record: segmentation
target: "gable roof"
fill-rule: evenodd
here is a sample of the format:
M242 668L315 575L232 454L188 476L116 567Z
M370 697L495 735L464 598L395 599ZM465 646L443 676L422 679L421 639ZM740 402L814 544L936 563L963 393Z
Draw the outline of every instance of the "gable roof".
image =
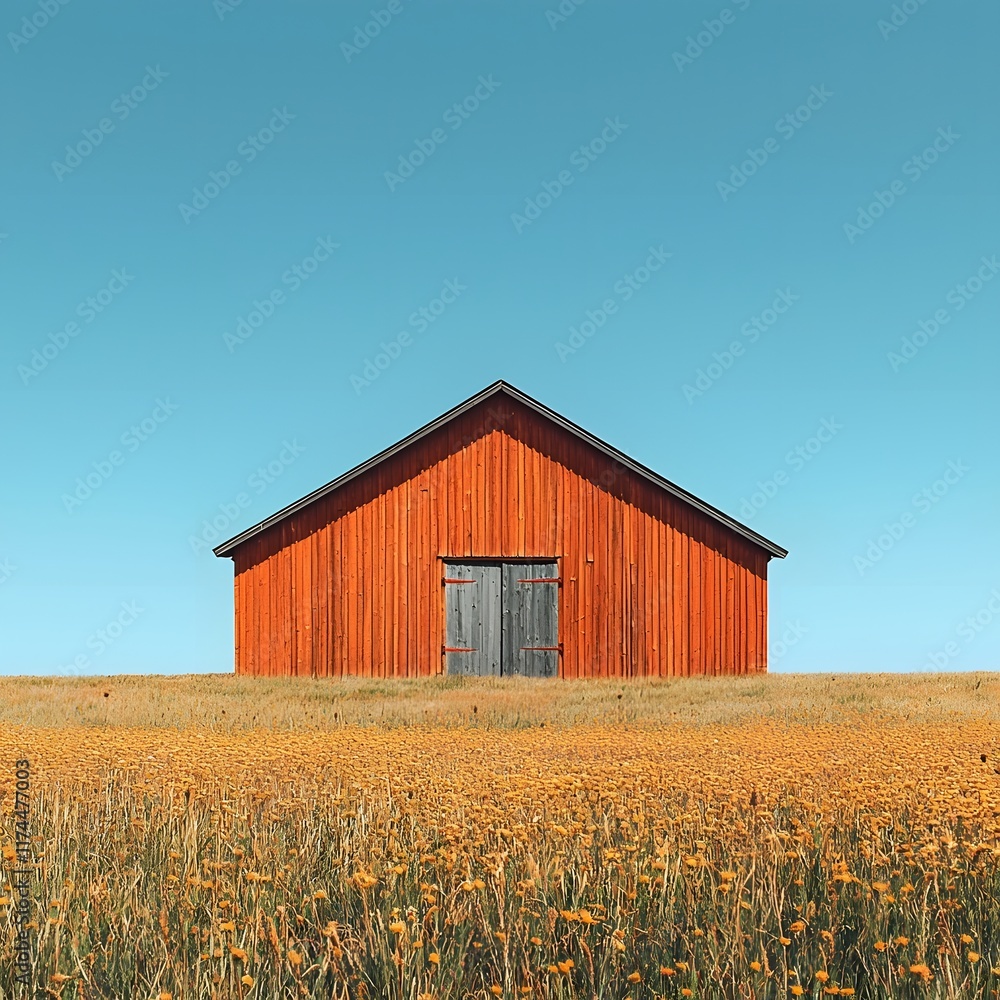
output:
M680 499L766 551L770 556L785 558L787 550L662 477L503 380L499 380L402 440L302 498L217 546L212 551L219 557L229 556L236 547L319 499L326 496L455 419L479 404L499 394L506 395L544 417L663 490Z

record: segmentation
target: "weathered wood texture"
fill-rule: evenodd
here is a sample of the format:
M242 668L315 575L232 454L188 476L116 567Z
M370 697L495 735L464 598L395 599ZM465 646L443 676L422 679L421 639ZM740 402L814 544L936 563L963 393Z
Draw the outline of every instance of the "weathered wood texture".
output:
M412 677L439 674L447 669L445 560L497 559L513 562L549 559L561 582L558 595L558 673L566 678L742 674L766 671L766 551L630 470L516 400L502 395L480 404L326 496L243 542L235 550L236 672L255 675Z
M445 660L447 673L474 676L497 676L501 674L502 565L498 564L463 564L447 562L444 580L446 632Z
M508 675L551 677L558 675L559 659L558 608L559 600L558 563L506 563L503 567L502 633L503 639L503 674Z

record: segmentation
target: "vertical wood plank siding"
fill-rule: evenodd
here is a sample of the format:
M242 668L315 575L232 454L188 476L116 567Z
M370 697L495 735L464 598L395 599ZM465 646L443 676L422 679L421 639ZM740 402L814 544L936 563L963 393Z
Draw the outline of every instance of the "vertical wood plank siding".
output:
M235 548L236 671L248 675L415 677L442 673L444 666L443 558L557 558L560 576L559 637L563 647L560 668L563 677L660 677L757 673L766 670L766 551L613 461L583 441L513 400L502 398L479 405L363 475Z

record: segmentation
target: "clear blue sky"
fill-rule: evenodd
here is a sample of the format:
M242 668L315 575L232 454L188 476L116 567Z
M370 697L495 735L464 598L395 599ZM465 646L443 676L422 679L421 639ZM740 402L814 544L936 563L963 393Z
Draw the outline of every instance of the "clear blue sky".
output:
M0 16L0 93L4 94L0 179L2 508L0 512L0 670L6 673L84 673L226 671L232 668L232 564L197 544L204 520L234 515L221 541L336 476L501 377L791 550L770 568L773 671L970 669L1000 666L1000 565L997 371L1000 314L996 3L748 2L405 0L336 3L186 0L164 5L13 0ZM363 384L383 343L399 356Z

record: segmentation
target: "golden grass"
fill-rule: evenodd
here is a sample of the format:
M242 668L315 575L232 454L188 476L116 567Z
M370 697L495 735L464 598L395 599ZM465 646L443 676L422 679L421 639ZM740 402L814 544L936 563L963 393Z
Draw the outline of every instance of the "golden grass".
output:
M143 998L465 998L778 998L805 996L988 998L1000 988L1000 732L995 712L998 683L992 676L882 676L766 678L650 684L253 681L223 677L8 681L0 685L0 790L5 818L11 815L15 759L30 759L34 878L34 996ZM0 997L12 996L13 892L0 886ZM5 877L15 865L9 822L2 836Z
M972 718L1000 720L1000 674L980 673L940 675L916 674L771 675L745 678L704 678L662 682L628 681L585 682L443 678L416 680L366 680L252 679L230 675L120 676L101 678L0 678L0 724L22 724L54 727L114 725L175 728L204 727L223 732L255 728L275 730L331 729L346 725L387 726L422 724L455 727L473 723L511 729L541 724L628 723L640 725L741 723L757 719L808 722L848 722L861 712L892 720L935 722Z

